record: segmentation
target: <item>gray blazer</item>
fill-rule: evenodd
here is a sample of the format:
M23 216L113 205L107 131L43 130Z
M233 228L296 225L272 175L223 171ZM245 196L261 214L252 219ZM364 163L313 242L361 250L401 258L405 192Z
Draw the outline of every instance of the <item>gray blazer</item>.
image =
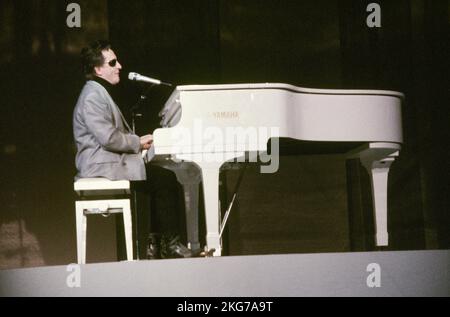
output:
M103 177L113 180L125 179L130 180L146 180L145 166L140 151L140 138L131 131L119 109L106 89L100 84L90 79L84 86L77 102L73 115L73 132L77 148L76 165L78 172L74 179L90 177Z

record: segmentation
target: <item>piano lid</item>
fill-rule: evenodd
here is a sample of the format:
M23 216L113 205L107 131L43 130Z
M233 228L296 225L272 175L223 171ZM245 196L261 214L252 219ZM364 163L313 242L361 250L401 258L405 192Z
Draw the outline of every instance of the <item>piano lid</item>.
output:
M235 84L201 85L185 85L177 86L175 90L182 91L194 91L217 90L233 90L256 89L280 89L303 93L313 94L344 95L382 95L393 96L404 99L404 94L400 92L387 90L371 90L349 89L322 89L298 87L293 85L281 83L253 83L251 84Z

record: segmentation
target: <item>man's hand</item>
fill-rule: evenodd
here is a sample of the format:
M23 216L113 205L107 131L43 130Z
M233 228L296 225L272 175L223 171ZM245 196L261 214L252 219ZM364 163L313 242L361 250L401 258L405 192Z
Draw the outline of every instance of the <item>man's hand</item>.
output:
M150 148L150 147L153 142L153 136L149 134L147 135L141 136L140 138L141 150L145 150Z

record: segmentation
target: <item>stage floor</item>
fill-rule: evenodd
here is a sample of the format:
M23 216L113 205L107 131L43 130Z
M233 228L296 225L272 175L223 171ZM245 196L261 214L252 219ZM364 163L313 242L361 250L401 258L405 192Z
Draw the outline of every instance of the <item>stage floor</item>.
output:
M428 251L401 251L334 253L234 256L209 258L181 259L102 263L17 269L0 271L0 296L146 296L177 297L286 297L309 296L450 296L450 250L432 250Z

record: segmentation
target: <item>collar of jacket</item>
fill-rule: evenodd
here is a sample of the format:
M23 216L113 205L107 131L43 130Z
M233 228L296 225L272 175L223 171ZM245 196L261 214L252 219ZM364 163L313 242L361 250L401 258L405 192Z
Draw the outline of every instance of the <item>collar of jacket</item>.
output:
M104 79L97 76L94 76L94 78L92 80L102 85L107 91L110 95L111 96L113 96L114 92L115 91L114 86Z

